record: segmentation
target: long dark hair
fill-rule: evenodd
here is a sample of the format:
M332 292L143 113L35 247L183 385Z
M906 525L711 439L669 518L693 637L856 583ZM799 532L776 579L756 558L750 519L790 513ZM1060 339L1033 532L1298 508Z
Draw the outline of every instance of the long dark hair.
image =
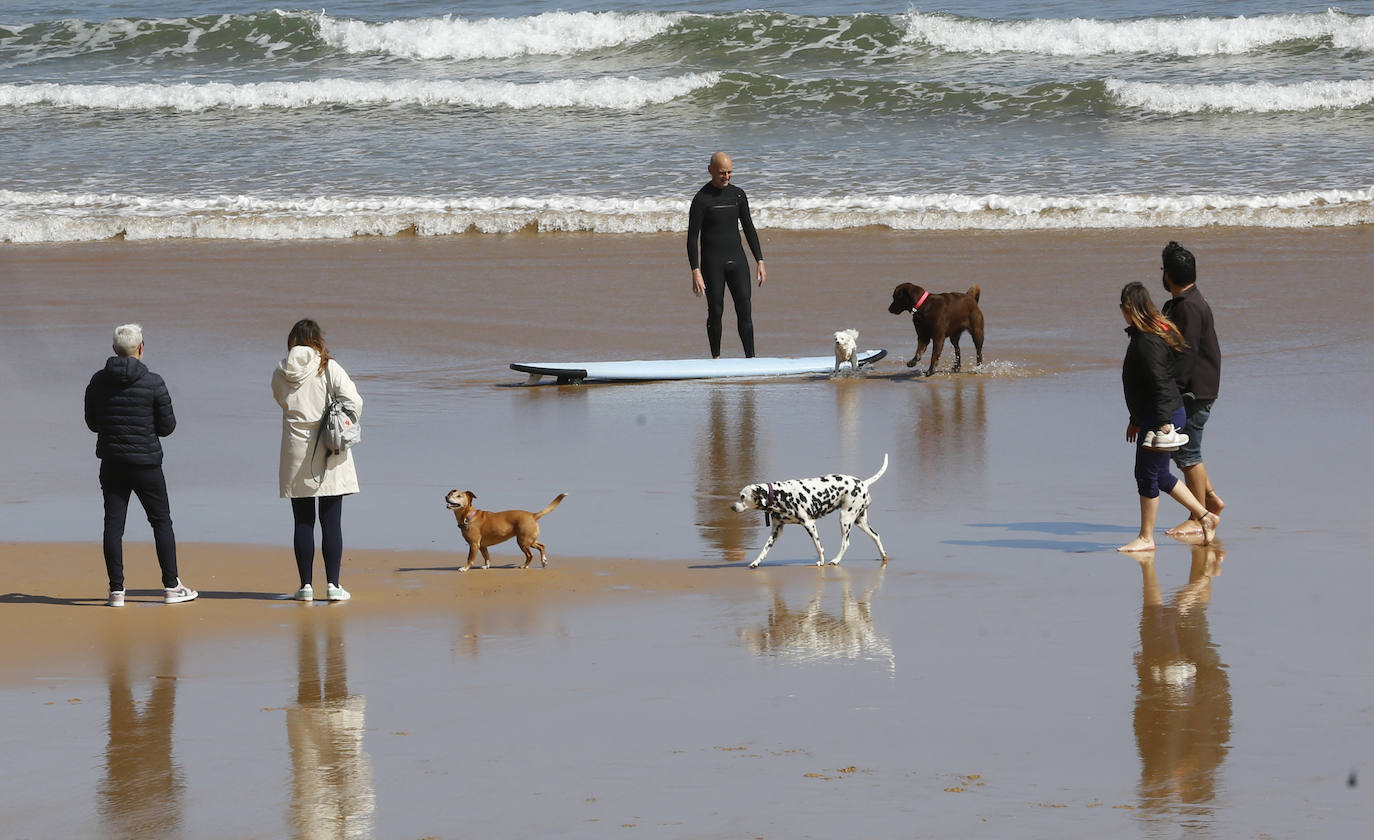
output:
M1130 325L1142 332L1157 335L1176 351L1183 349L1186 345L1176 325L1156 309L1145 286L1139 282L1132 282L1125 285L1121 292L1121 307Z
M320 354L320 361L318 375L323 375L326 371L330 356L324 338L324 332L317 322L309 318L300 320L294 324L288 336L288 351L297 346L306 346L314 349Z

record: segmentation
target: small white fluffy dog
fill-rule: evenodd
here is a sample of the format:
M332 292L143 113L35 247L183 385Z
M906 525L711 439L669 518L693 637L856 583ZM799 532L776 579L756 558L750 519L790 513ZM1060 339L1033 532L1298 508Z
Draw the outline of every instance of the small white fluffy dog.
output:
M859 333L854 329L845 329L834 333L834 341L835 363L834 372L838 373L842 363L848 362L851 372L857 372L858 368L857 361L857 340Z

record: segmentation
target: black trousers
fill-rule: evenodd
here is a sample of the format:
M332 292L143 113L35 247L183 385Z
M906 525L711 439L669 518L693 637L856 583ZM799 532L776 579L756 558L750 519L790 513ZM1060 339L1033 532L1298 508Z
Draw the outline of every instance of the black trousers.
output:
M178 578L176 546L165 478L161 466L132 465L115 461L102 460L99 475L104 503L103 551L111 591L124 591L124 576L122 542L125 529L130 495L136 495L152 528L157 558L161 569L163 588L177 587Z
M712 357L720 357L723 329L724 300L726 288L730 293L736 313L736 323L745 356L752 359L755 355L749 265L742 253L737 260L729 260L717 265L703 262L702 269L708 312L707 326L708 340Z

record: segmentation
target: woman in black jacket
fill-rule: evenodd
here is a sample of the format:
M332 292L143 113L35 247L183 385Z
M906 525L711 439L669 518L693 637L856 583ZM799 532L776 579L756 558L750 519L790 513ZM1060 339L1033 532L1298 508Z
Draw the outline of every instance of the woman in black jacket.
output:
M1122 288L1120 304L1129 341L1122 368L1123 391L1129 415L1125 439L1136 444L1135 474L1140 500L1140 530L1137 538L1116 550L1123 552L1146 551L1155 549L1153 534L1161 491L1167 493L1189 510L1191 517L1201 525L1204 544L1212 540L1220 517L1208 511L1169 469L1170 452L1146 447L1147 438L1159 434L1168 435L1183 427L1185 420L1183 401L1175 381L1174 354L1185 346L1177 328L1156 310L1144 284L1133 282Z

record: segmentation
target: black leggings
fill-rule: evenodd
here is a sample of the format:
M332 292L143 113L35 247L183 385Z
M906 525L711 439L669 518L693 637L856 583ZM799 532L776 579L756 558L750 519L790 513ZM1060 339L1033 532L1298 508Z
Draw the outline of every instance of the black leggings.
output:
M708 309L707 332L712 357L720 357L725 288L729 289L736 313L738 331L746 358L753 358L755 354L754 341L754 331L751 314L751 276L748 262L741 254L739 259L727 261L718 266L703 264L703 278Z
M315 551L314 528L316 520L316 501L318 497L319 519L321 530L321 547L328 584L339 585L343 544L341 521L342 495L315 497L291 498L291 503L295 524L293 545L301 586L311 584L313 576L313 560Z

